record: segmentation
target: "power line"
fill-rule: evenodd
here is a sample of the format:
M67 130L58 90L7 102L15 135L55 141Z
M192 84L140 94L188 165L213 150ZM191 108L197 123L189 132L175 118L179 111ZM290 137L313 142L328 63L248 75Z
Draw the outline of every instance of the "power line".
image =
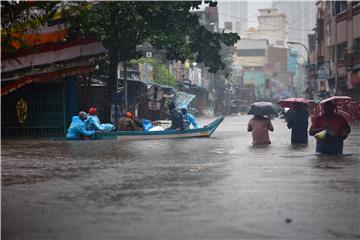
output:
M309 13L311 9L314 5L309 5L303 9L300 14L296 15L298 16L294 18L296 19L294 20L290 23L288 24L291 25L298 21L304 13ZM272 4L274 5L273 6L278 9L281 10L278 5L279 3L281 8L281 2L276 2ZM286 2L286 4L291 4L292 7L298 5L292 5L294 4L290 2ZM283 7L288 6L290 5L286 5ZM300 5L299 7L301 7Z
M252 20L246 18L242 18L230 15L225 13L220 13L219 11L219 14L227 16L233 18L238 19L242 21L247 21L254 22L258 23L258 21ZM300 31L312 31L312 29L304 29L288 27L288 29L290 29ZM278 28L279 29L284 29L282 28L278 25L267 23L262 23L262 25L274 26Z
M290 25L294 24L296 22L300 19L301 19L301 17L305 12L309 13L310 11L307 10L311 10L311 5L310 5L302 11L295 19L296 20L294 20L290 23L288 24Z
M309 40L305 38L301 38L289 37L288 40L294 40L303 42L307 42ZM262 38L259 39L266 39L266 36L273 35L277 36L278 34L279 33L275 32L271 31L273 32L268 32L264 33L264 37ZM246 34L242 35L240 36L243 36L245 38L247 38ZM249 35L250 39L252 37L250 33L250 37Z

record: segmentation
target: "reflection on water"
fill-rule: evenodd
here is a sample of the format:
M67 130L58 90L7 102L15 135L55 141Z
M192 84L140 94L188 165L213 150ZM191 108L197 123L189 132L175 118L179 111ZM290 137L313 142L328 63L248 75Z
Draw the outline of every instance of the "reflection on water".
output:
M5 239L23 239L30 235L34 239L66 239L163 238L167 239L178 238L311 238L359 238L359 186L360 126L353 126L351 135L344 143L344 156L319 156L315 154L315 140L310 136L308 146L290 146L290 133L283 120L275 119L273 123L275 130L270 133L272 144L265 147L252 147L251 133L245 132L249 116L228 117L211 138L168 140L150 140L126 142L104 141L71 142L46 140L16 141L2 141L2 228Z

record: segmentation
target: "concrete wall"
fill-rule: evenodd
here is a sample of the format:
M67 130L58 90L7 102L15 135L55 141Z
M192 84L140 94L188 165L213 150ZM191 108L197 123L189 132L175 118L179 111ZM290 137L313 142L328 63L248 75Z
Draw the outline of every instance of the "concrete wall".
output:
M347 28L346 19L342 21L337 23L337 43L345 42L347 39Z
M353 38L357 38L360 37L360 14L353 16Z
M259 25L258 32L260 36L269 40L269 44L273 46L280 47L287 47L288 35L287 23L287 18L284 14L280 14L276 9L259 9L261 14L258 18Z
M268 49L267 61L266 68L270 71L274 72L285 71L287 70L287 53L288 49L284 48L270 47Z
M242 39L236 43L235 46L236 50L234 55L233 56L233 64L236 65L240 65L246 67L252 66L257 67L263 67L266 62L266 58L267 40L249 39ZM265 56L238 56L238 50L251 50L254 49L263 49L265 52Z

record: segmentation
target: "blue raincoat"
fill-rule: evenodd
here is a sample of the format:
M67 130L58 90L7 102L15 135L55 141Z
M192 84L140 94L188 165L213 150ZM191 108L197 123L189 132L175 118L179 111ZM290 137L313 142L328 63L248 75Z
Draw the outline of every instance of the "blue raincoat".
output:
M145 131L149 131L153 126L151 121L146 119L144 119L142 120L143 126L143 130Z
M107 131L111 131L115 129L115 126L112 124L108 123L104 124L100 124L100 122L99 118L95 115L90 115L86 121L85 120L85 125L86 129L91 131L92 130Z
M307 130L308 128L308 119L309 115L306 111L298 110L293 110L288 112L287 117L287 128L292 129L291 136L291 143L300 144L307 144L308 142L308 134Z
M192 124L194 128L199 128L199 125L194 116L190 113L186 113L185 115L184 113L184 119L188 122L188 126L190 126L190 124Z
M81 135L87 136L91 136L95 134L95 131L87 131L85 127L85 123L78 117L80 116L73 116L72 119L72 121L69 128L68 127L68 132L66 136L67 140L81 140Z

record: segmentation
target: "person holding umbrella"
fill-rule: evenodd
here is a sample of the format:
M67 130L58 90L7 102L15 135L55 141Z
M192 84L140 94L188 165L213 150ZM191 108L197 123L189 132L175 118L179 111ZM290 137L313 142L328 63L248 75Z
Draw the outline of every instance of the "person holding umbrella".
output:
M307 100L302 98L291 98L283 100L278 103L279 105L285 107L289 107L291 110L288 111L286 119L288 128L291 129L291 144L308 144L308 137L307 133L308 129L308 121L309 115L307 111Z
M309 133L311 136L315 136L316 140L316 152L322 154L329 154L334 155L343 153L343 140L347 138L351 130L349 125L345 119L345 118L335 112L335 105L332 101L328 101L324 103L324 114L314 119L310 128Z
M287 127L292 130L291 133L291 143L294 144L307 144L308 142L308 137L307 133L308 127L308 121L309 115L306 108L307 107L305 104L296 102L295 101L293 110L290 112L287 121Z
M268 131L273 131L274 129L269 118L263 117L266 115L277 115L277 112L274 107L272 103L264 102L259 102L251 105L251 108L247 115L254 115L254 117L253 118L249 120L248 125L248 129L247 127L248 132L252 132L252 136L253 140L252 144L255 145L266 145L271 144Z

